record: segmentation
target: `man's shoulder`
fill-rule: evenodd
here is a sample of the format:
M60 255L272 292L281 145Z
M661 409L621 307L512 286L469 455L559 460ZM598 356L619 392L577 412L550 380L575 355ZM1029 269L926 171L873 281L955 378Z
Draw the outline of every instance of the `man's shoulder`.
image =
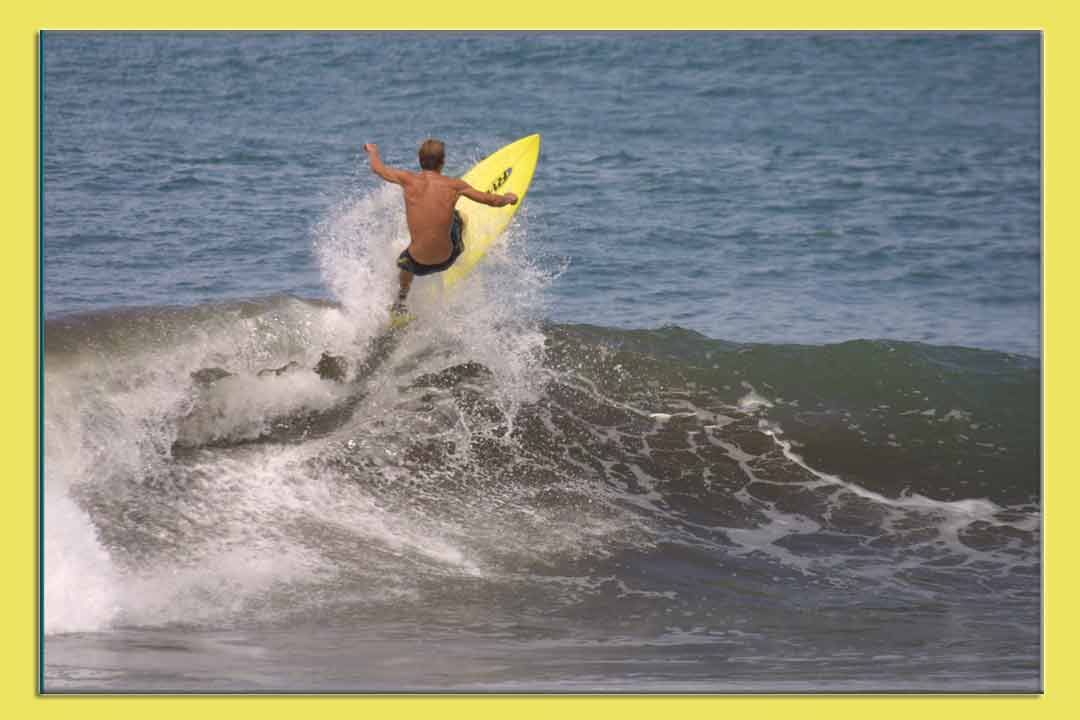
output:
M397 172L401 183L403 184L410 183L408 184L414 183L421 179L422 179L422 173L418 173L410 170L402 169L398 169Z

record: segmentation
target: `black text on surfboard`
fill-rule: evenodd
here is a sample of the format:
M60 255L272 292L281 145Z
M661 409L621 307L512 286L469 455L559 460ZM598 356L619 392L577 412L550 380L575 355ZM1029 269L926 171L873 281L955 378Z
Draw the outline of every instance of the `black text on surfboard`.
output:
M498 176L486 192L493 193L501 187L512 174L513 168L509 167L499 177Z

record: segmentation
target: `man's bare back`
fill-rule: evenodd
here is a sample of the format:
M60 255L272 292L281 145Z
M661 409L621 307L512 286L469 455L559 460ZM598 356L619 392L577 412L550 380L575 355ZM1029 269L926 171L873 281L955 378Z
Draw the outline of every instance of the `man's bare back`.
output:
M450 232L454 208L462 193L460 186L462 181L444 176L437 172L425 170L419 173L404 172L405 180L402 184L411 242L408 249L410 254L417 262L430 265L445 262L451 254Z
M421 148L421 164L430 166L417 173L389 167L383 164L376 144L365 144L364 149L369 154L372 169L385 180L402 186L405 200L407 221L411 240L407 252L416 263L428 266L446 262L452 254L451 233L456 203L462 195L474 201L496 207L517 203L518 199L514 193L498 195L477 190L463 180L442 175L442 143L429 140ZM438 156L425 159L425 151L432 142L437 144Z

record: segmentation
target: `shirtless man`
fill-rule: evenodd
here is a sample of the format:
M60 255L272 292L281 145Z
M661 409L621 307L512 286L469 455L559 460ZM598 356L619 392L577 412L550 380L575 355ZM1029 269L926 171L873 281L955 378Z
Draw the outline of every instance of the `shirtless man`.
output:
M463 195L474 201L495 207L518 203L518 197L512 193L498 195L477 190L461 179L447 177L441 174L445 158L444 142L429 138L420 146L418 154L421 172L417 173L389 167L382 162L377 145L370 143L363 146L368 154L373 171L385 180L402 186L405 199L407 222L411 238L410 244L400 255L397 262L400 272L400 290L394 312L404 312L404 306L414 275L426 275L443 271L450 268L463 251L464 218L455 208L456 201Z

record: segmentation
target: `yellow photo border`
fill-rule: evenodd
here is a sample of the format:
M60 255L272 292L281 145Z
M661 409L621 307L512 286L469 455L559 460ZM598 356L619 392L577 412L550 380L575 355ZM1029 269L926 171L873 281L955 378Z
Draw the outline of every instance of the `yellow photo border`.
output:
M46 0L36 7L5 7L1 50L10 106L3 112L4 182L3 309L11 346L1 354L4 398L11 403L3 418L5 509L2 545L11 575L3 593L3 706L11 716L124 718L257 715L261 717L484 718L617 716L621 718L785 717L842 719L847 718L969 715L985 720L1028 714L1071 713L1075 670L1071 667L1077 624L1066 604L1079 583L1067 562L1075 535L1069 514L1076 498L1075 462L1067 449L1071 412L1078 399L1077 384L1070 373L1076 334L1068 311L1075 294L1068 274L1077 267L1077 187L1071 183L1078 158L1077 57L1080 46L1076 12L1063 1L925 0L886 4L854 0L780 0L769 3L706 3L678 0L642 5L616 0L544 0L536 4L435 2L322 4L192 0L168 4L114 0ZM435 696L223 697L39 696L38 559L38 245L39 136L38 32L43 29L807 29L1042 30L1044 63L1044 408L1044 696L1009 696L535 697Z

